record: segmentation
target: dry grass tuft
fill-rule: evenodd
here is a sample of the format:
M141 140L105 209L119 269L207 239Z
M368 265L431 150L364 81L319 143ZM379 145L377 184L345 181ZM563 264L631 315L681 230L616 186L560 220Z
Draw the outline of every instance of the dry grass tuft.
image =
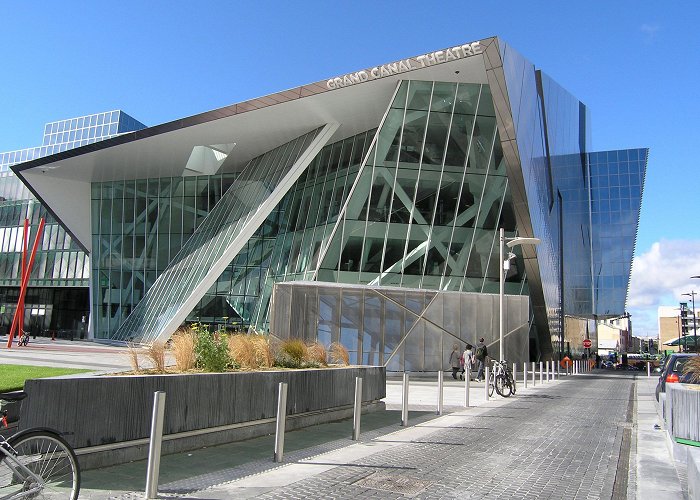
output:
M229 337L228 342L228 347L230 355L234 361L244 369L253 369L258 367L256 360L256 353L255 346L251 339L251 336L244 334L236 334Z
M312 342L307 347L307 352L308 360L319 364L323 366L327 366L328 362L328 354L327 350L325 346L319 342Z
M139 356L142 354L142 350L140 348L138 344L129 343L127 346L127 354L133 372L137 373L141 371L140 364Z
M165 344L164 342L156 341L146 348L146 354L153 364L153 368L159 373L164 373L166 365L166 359L165 355L166 351Z
M252 334L250 337L254 347L257 366L261 368L271 368L274 364L274 351L270 339L263 335Z
M337 364L345 365L345 366L349 365L349 354L347 348L338 342L335 342L330 345L330 355L331 361Z
M691 383L696 383L700 382L700 355L698 356L694 356L687 361L686 362L683 367L683 375L688 376Z
M196 336L195 332L188 328L179 330L172 336L172 351L176 367L179 372L185 372L194 368L196 363L195 349L196 341Z

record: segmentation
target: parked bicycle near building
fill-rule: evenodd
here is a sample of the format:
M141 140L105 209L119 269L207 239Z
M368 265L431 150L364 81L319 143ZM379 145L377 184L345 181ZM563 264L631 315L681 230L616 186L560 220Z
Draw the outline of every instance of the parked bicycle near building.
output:
M43 428L35 428L18 432L6 439L0 436L0 500L28 499L32 498L74 500L78 498L80 487L80 471L76 455L70 445L54 430ZM26 393L15 393L11 395L0 393L0 403L20 400L26 397Z
M492 367L489 374L489 378L488 382L489 386L489 398L493 395L494 391L499 395L503 397L508 397L516 392L515 383L512 372L507 361L505 360L500 361L492 360Z

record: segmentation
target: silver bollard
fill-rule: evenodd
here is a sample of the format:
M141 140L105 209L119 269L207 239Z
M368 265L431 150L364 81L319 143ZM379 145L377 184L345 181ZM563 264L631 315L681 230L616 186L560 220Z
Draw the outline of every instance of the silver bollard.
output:
M486 366L484 371L485 377L485 401L489 401L489 368L490 367Z
M401 422L401 426L408 426L408 406L409 384L409 374L405 372L403 374L403 386L402 407Z
M465 407L469 408L470 404L470 372L468 371L465 375Z
M543 384L543 363L541 360L539 363L539 378L540 384Z
M545 382L549 382L550 381L549 376L549 361L546 361L545 364Z
M444 388L443 379L444 373L442 370L438 370L438 395L437 410L436 415L443 415L443 393L444 395L443 386Z
M276 429L274 455L274 462L280 463L283 459L284 439L286 424L286 408L288 383L280 382L278 388L278 399L276 425Z
M523 379L523 387L526 388L527 388L528 375L527 366L527 362L524 362Z
M651 362L647 361L647 376L650 377L651 375L650 363Z
M513 385L514 385L513 389L515 390L517 387L517 364L515 363L513 363Z
M536 364L533 360L532 365L532 384L534 388L536 385Z
M359 440L361 419L362 393L362 377L356 377L355 390L354 410L353 417L353 433L352 440Z
M162 391L156 391L154 395L153 409L151 431L149 445L149 451L147 468L146 489L146 499L157 499L158 493L159 468L160 464L162 439L166 393Z

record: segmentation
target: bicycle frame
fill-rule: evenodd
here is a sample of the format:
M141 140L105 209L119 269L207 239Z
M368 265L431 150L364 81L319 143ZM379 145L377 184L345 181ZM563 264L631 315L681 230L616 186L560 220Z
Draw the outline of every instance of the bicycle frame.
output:
M14 455L15 451L8 442L4 438L0 437L0 452L4 457L0 456L0 461L5 463L12 473L25 482L29 477L34 481L34 486L26 491L16 494L7 495L0 498L0 500L20 499L31 496L42 490L44 486L44 482L42 478L34 473L17 459Z

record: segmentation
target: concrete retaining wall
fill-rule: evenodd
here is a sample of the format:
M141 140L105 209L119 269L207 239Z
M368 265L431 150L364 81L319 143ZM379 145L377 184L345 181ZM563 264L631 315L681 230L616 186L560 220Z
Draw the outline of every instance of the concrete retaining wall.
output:
M694 388L697 386L686 386L683 384L666 384L666 416L668 427L671 433L672 437L685 439L700 442L700 392Z
M30 380L24 385L28 396L22 403L20 429L32 427L48 427L59 430L78 453L84 468L98 467L145 458L147 454L154 391L166 391L163 453L171 453L274 433L278 383L288 383L287 415L291 416L289 429L351 416L354 399L355 376L363 377L363 406L372 407L386 396L386 372L384 367L350 367L328 369L176 375L78 377Z

